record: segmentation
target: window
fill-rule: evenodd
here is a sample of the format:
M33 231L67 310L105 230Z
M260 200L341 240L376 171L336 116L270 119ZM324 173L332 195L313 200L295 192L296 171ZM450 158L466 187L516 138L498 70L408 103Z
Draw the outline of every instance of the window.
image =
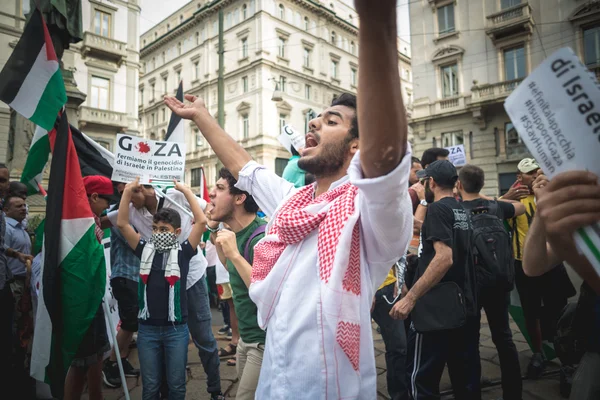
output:
M583 30L584 54L584 63L588 66L596 66L600 65L600 26L596 26L591 28Z
M351 84L355 86L357 85L357 70L355 68L351 68Z
M167 77L163 77L163 94L167 94L168 92L168 82Z
M91 78L91 107L101 109L109 109L109 95L110 81L104 78L93 76Z
M166 121L166 110L164 107L161 111L161 121L164 122Z
M182 49L181 43L180 41L177 45L177 54L180 55L181 55Z
M305 99L310 100L311 98L311 86L307 84L306 86L305 84Z
M196 143L196 147L199 148L203 146L204 144L204 138L202 134L200 133L198 129L194 129L195 139Z
M525 77L526 73L525 51L523 46L519 46L504 50L504 64L505 80L512 80L521 78Z
M308 17L304 17L304 30L307 31L309 30L309 19Z
M521 3L521 0L501 0L501 9L504 9L512 7L517 5Z
M455 28L454 21L454 4L452 3L445 6L441 7L437 9L439 34L443 34L447 33L454 32Z
M225 27L226 29L232 26L232 19L233 17L231 12L230 12L226 14Z
M243 139L248 139L249 137L249 116L246 114L242 116L242 125Z
M522 142L520 137L515 128L513 124L509 122L510 123L505 123L505 136L506 146L507 148L511 146L520 145Z
M247 6L245 3L242 7L242 18L244 21L247 17Z
M242 42L242 58L247 58L248 56L248 42L247 38L243 38L241 42Z
M282 92L285 92L286 90L286 77L282 76L280 76L279 83L279 87Z
M202 174L202 169L200 168L193 168L195 169L191 169L191 179L190 186L193 187L197 187L201 186Z
M330 38L331 44L336 45L336 41L337 39L336 34L333 30L331 33L331 37Z
M144 103L144 90L142 89L140 89L140 104L143 105Z
M305 68L310 68L311 62L311 50L307 48L304 48L304 51L303 64Z
M283 114L280 114L279 117L279 132L283 131L282 130L287 124L286 119L287 121L287 115Z
M180 15L179 19L180 25L182 23L184 18L183 15Z
M243 78L242 76L242 81L243 93L247 93L249 88L248 87L248 78L249 77L245 76Z
M285 20L285 9L282 3L281 5L280 3L279 8L279 18L283 20Z
M331 77L337 79L338 77L338 62L334 60L332 60L331 63L331 69L330 74L331 72Z
M196 80L200 78L200 70L199 63L197 60L194 64L194 79Z
M282 58L285 58L285 39L284 39L280 37L278 39L278 56Z
M150 100L154 100L155 98L155 85L153 82L151 85L152 99Z
M289 160L285 158L276 158L275 161L275 171L278 176L282 176L283 172L285 169L287 165Z
M462 131L458 131L456 132L450 132L442 133L441 137L442 141L442 146L440 147L447 147L454 146L462 144L464 144L463 135Z
M459 94L458 87L458 83L457 64L452 64L441 68L442 90L442 94L443 98L455 96Z
M94 20L94 33L101 36L106 37L110 37L111 19L111 15L102 11L96 10Z
M350 50L351 54L355 55L356 53L356 46L353 40L352 42L351 40L350 45Z

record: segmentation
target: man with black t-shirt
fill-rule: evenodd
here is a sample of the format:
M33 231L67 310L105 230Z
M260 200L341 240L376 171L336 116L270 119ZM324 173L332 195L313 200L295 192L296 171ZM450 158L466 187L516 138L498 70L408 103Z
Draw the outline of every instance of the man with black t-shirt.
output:
M413 321L409 332L408 361L407 370L410 374L412 398L416 400L439 398L439 384L446 362L449 367L450 376L456 399L475 398L469 393L467 373L467 346L465 324L466 316L477 315L476 296L472 256L470 249L470 223L467 212L453 196L453 190L458 176L455 168L449 161L439 160L432 163L425 169L417 173L418 177L425 180L425 198L429 206L421 233L423 248L420 257L414 283L406 295L391 310L390 315L395 318L405 319L410 312ZM438 314L440 307L444 309L443 315Z
M481 368L479 349L480 311L484 307L491 334L492 340L498 352L502 379L503 399L521 400L522 386L518 353L512 338L512 332L509 326L509 316L510 292L503 288L487 286L483 289L480 284L477 300L479 313L477 317L469 320L470 339L469 344L470 367L469 374L472 387L476 390L480 388ZM525 207L521 202L508 200L495 201L479 193L485 184L484 170L473 165L465 165L460 169L457 188L463 200L462 205L467 210L486 208L493 211L500 220L510 219L525 213ZM512 254L508 245L506 251ZM505 267L512 268L512 264Z

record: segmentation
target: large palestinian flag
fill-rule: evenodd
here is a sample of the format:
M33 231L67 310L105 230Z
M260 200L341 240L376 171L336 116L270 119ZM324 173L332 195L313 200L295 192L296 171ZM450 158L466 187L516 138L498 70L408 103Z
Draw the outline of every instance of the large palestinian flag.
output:
M181 117L174 113L172 113L170 118L169 123L166 134L164 139L165 141L185 143L184 128L184 121ZM183 88L182 81L180 81L176 95L177 99L182 102L184 101Z
M39 10L35 9L20 39L0 74L0 99L21 115L47 130L51 130L59 111L67 101L66 93L58 61L48 29Z
M66 373L101 303L106 288L106 273L103 248L96 238L94 217L89 206L80 170L80 166L66 116L62 114L57 129L50 130L49 141L53 153L47 202L44 247L44 259L31 363L31 374L35 379L49 383L54 397L62 398Z

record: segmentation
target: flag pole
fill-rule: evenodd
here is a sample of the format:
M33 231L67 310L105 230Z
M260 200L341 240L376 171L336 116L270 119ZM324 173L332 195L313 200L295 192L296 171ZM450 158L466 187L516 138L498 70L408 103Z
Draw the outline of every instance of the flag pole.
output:
M117 341L116 329L112 320L110 317L110 311L106 302L102 300L103 309L108 321L111 334L113 338L113 344L118 365L122 384L126 400L130 400L129 392L126 381L120 353L119 345Z
M177 202L173 200L159 189L160 188L155 187L155 192L160 196L158 197L163 197L168 200L170 200L171 204L172 204L182 212L189 216L189 217L193 219L194 218L193 214L178 203Z

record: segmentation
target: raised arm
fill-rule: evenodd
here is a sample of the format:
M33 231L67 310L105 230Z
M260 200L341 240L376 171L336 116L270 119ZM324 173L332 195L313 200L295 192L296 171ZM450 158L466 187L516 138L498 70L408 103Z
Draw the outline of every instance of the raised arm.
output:
M174 97L165 97L164 102L174 113L185 119L191 120L195 123L214 151L217 157L223 164L233 175L237 179L240 170L252 159L248 152L241 146L219 126L217 122L210 114L201 98L191 95L185 95L185 99L191 103L185 104Z
M407 121L401 91L400 79L398 69L397 30L396 23L396 0L354 0L360 18L359 41L360 52L359 59L358 111L360 161L365 178L372 178L387 175L400 163L407 149Z
M132 191L140 186L138 177L136 180L126 185L121 198L118 211L117 222L117 226L130 247L135 250L139 244L140 238L140 234L135 231L131 226L129 222L129 205L131 201Z
M187 240L194 249L201 243L202 236L206 229L207 219L201 208L201 207L190 187L185 185L180 182L175 181L175 189L182 192L190 206L194 219L194 224Z

